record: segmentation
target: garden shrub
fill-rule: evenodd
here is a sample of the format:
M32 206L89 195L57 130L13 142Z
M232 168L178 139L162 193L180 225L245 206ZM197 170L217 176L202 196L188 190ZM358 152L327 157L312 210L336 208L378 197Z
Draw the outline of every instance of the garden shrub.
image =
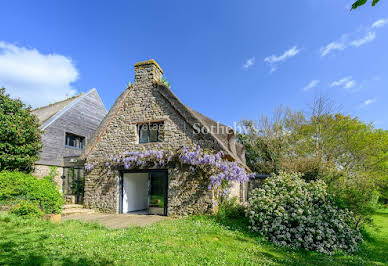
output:
M327 192L327 187L325 183L320 180L307 183L302 179L300 174L293 173L289 174L281 173L277 176L274 176L265 180L262 187L254 190L250 195L249 204L247 212L251 229L261 233L267 237L270 241L278 245L317 251L330 254L336 251L341 250L348 252L352 252L356 250L362 238L359 228L357 228L357 223L351 211L337 207Z
M44 176L43 179L47 179L48 180L56 185L55 178L57 174L57 167L55 166L50 166L50 169L48 175Z
M245 217L245 207L237 202L237 197L232 197L234 198L226 198L221 201L218 208L217 214L217 218L223 220L221 219L231 218L233 219Z
M0 172L0 200L13 201L21 199L28 200L40 206L45 214L56 214L61 212L63 203L63 199L54 182L49 179L39 179L31 175L17 172L2 171L4 172Z
M28 191L30 190L31 186L37 180L34 176L20 172L1 171L0 174L0 200L8 200L13 199L27 195Z
M328 186L328 192L334 196L335 201L338 206L351 210L357 221L357 225L361 227L366 223L371 223L371 217L375 212L378 206L379 193L375 187L373 178L366 174L359 173L356 172L351 175L343 173L333 177L328 175L324 180Z
M40 217L44 216L43 215L43 213L39 207L37 203L26 200L20 200L17 205L13 206L9 212L18 216Z
M39 128L40 124L38 119L31 111L31 107L26 105L18 99L13 99L6 93L4 88L0 88L0 171L5 170L16 170L28 173L33 169L34 162L39 159L38 152L42 149L41 140L41 134L42 132Z
M57 214L61 212L63 203L63 198L61 194L58 190L55 184L49 180L45 179L36 179L37 182L33 183L30 190L29 190L27 195L27 199L38 202L40 206L41 206L45 213L50 214Z

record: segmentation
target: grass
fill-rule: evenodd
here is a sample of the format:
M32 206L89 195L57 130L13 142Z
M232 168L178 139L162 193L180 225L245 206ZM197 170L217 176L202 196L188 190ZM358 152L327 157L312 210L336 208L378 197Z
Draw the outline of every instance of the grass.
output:
M151 204L153 206L158 206L160 208L164 208L164 196L156 195L151 195L150 205Z
M134 265L155 264L169 265L174 264L209 264L213 265L222 264L245 264L250 265L259 264L320 265L375 265L388 263L388 210L378 212L375 216L376 227L367 229L367 239L356 254L340 254L333 256L329 256L318 253L284 248L277 248L260 237L245 230L245 225L231 221L221 222L212 217L190 217L182 219L168 220L144 228L134 227L118 230L110 230L97 224L83 223L75 221L67 221L59 225L52 224L38 219L24 219L0 212L0 265L86 265L95 264L99 265L118 264Z

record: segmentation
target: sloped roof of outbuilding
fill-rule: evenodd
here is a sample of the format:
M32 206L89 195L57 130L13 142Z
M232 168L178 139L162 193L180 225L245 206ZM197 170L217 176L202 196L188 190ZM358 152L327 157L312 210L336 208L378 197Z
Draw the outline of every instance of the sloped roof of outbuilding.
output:
M33 114L38 117L40 123L40 127L43 131L45 129L57 119L60 117L68 110L78 102L82 100L83 98L91 93L96 91L95 87L86 93L81 93L77 95L58 102L32 110L32 114Z
M83 95L83 93L80 94L61 101L55 102L55 103L40 107L33 110L32 111L33 114L37 116L39 120L41 125L42 125L52 117L56 114L58 113L75 100L79 97Z

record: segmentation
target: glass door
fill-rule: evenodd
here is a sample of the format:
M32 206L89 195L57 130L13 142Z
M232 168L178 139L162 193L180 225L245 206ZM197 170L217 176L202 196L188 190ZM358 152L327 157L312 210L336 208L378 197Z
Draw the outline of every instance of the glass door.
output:
M149 176L150 185L149 206L149 213L152 214L163 215L167 215L167 171L150 171Z
M74 197L74 202L77 204L83 204L84 192L84 186L85 182L84 175L84 169L79 167L64 167L63 170L63 177L62 175L63 181L62 186L63 194L65 195L69 195Z

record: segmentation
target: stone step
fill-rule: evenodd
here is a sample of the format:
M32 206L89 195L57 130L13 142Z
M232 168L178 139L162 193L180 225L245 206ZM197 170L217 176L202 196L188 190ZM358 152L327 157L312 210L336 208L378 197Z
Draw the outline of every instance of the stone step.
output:
M64 206L63 204L63 209L74 209L72 208L80 209L84 208L83 205L79 204L65 204Z
M79 208L71 208L69 209L64 209L62 212L62 216L65 216L77 214L91 214L95 213L95 211L91 209Z

